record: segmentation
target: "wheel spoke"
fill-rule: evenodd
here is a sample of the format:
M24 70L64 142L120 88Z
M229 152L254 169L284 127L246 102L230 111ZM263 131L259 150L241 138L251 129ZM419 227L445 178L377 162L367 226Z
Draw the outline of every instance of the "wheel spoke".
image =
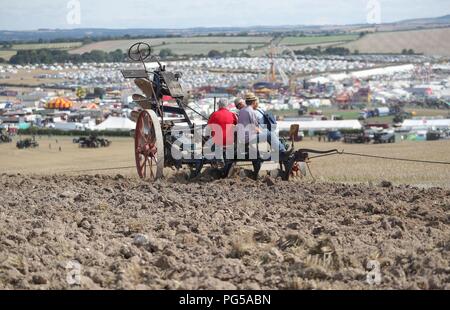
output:
M148 158L149 157L145 156L144 163L144 178L146 178L147 174L147 164Z
M140 155L140 160L139 167L141 171L144 169L145 163L145 157L144 155ZM141 161L141 157L144 157L144 161Z
M153 170L153 160L151 157L149 160L149 167L152 180L153 179L155 178Z
M146 137L145 136L143 129L143 126L139 129L139 132L140 138Z
M144 136L145 142L147 145L151 145L152 143L152 142L151 138L147 135Z

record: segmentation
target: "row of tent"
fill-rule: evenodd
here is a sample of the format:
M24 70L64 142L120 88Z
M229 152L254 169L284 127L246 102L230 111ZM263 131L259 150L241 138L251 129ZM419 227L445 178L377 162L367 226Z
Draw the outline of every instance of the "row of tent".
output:
M70 100L66 98L60 97L51 100L46 103L45 106L46 109L65 110L69 110L74 108L74 103ZM79 107L82 109L95 110L99 108L96 103L90 103L88 104L84 104Z
M50 127L61 130L65 131L76 130L87 130L110 131L130 131L135 129L136 123L132 121L126 117L122 117L110 116L104 121L98 125L94 125L93 121L89 122L56 122L51 124Z

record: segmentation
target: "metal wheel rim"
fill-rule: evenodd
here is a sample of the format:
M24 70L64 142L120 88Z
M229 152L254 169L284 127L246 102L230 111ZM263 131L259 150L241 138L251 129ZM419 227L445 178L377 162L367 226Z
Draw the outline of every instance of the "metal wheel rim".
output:
M159 122L159 120L154 112L150 110L151 111L142 111L139 115L136 125L135 136L135 154L136 166L139 177L143 179L155 180L161 178L163 175L164 161L164 152L161 128Z

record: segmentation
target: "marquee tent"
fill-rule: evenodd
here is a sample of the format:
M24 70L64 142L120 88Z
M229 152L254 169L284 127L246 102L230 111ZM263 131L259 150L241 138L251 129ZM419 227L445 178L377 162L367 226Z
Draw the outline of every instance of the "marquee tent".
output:
M48 109L52 109L67 110L72 108L73 106L73 102L65 98L59 97L54 99L53 99L46 103L45 107Z
M136 123L125 117L119 117L109 116L105 121L98 125L94 127L94 130L103 130L122 131L130 131L135 129L136 125Z

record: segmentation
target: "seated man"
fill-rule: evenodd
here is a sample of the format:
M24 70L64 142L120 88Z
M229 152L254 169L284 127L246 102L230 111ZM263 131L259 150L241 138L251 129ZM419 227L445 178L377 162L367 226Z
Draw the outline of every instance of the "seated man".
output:
M236 98L234 102L235 106L238 111L243 110L241 109L245 108L245 101L241 98L237 97L239 98Z
M247 93L245 100L246 103L246 107L240 111L239 116L238 123L240 126L239 130L242 131L244 127L248 129L243 132L238 132L240 142L250 143L253 142L267 141L271 146L272 150L279 151L281 159L283 159L289 156L289 155L284 146L275 135L272 135L266 128L262 128L258 121L258 117L255 111L255 107L257 107L257 97L252 93Z
M234 128L237 123L237 118L236 114L232 112L227 109L227 101L224 99L220 99L218 103L219 110L213 113L210 117L208 124L211 130L211 135L213 139L214 144L220 146L226 146L234 143Z

